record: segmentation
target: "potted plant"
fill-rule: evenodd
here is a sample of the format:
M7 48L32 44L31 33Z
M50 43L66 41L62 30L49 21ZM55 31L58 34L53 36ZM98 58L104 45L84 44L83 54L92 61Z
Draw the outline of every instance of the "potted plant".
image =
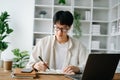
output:
M66 1L64 0L59 0L59 4L61 4L65 5L66 3Z
M19 50L21 49L15 48L17 49L13 49L12 52L15 57L13 59L13 68L24 68L29 59L29 56L28 51L25 50L21 51Z
M0 18L0 67L2 67L1 53L8 48L8 42L5 41L5 39L9 34L13 32L13 29L9 27L8 21L8 17L11 16L5 11L1 13Z
M81 16L79 12L75 11L74 12L74 16L73 29L74 37L80 38L82 34L81 35L82 32L80 26L81 25L80 20Z
M39 12L40 18L44 18L44 16L48 13L45 11L41 11Z

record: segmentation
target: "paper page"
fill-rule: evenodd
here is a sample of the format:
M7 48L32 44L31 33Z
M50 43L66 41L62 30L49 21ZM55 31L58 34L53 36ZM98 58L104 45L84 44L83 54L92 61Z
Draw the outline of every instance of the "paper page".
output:
M44 71L46 72L42 71L40 71L37 73L44 74L65 74L61 71L63 70L57 70L51 69L49 70Z

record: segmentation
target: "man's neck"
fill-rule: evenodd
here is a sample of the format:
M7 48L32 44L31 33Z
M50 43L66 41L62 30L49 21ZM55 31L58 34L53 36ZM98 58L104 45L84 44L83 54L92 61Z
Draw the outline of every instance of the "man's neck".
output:
M62 44L66 43L69 39L68 35L67 37L66 37L63 39L64 38L60 39L56 39L58 43L59 42L61 44Z

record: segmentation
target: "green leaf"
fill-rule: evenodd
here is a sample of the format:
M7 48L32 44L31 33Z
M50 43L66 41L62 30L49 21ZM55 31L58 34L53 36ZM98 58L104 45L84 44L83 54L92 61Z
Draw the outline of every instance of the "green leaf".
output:
M13 52L13 54L17 57L19 57L21 55L19 54L20 50L19 49L15 49L11 51Z
M13 29L9 28L8 21L7 20L10 15L6 12L8 11L5 11L1 13L0 18L0 50L3 51L8 48L8 42L5 42L3 41L8 35L9 34L13 32Z
M21 56L23 57L28 56L30 55L26 53L28 53L26 50L25 52L21 52Z
M74 37L80 38L80 37L82 33L80 26L81 25L80 20L81 16L79 12L77 11L75 11L74 14L74 18L73 27L74 25L73 29L73 33L75 33Z
M0 50L3 51L6 49L7 49L8 45L7 46L7 42L0 42Z
M13 32L13 29L10 29L7 23L6 25L6 29L7 29L6 33L9 34Z
M20 49L16 48L17 49L13 49L12 52L15 56L14 61L15 64L12 65L15 65L13 66L18 65L17 67L19 68L23 68L26 64L27 61L28 63L29 57L28 51L20 51Z
M2 12L0 17L1 21L6 21L4 20L8 19L9 14L5 11L6 12Z
M59 0L59 4L62 4L60 3L65 4L66 4L66 1L64 0Z
M14 60L12 61L17 62L21 59L17 57L17 58L12 59Z
M13 29L8 29L7 32L7 34L9 34L13 32Z
M2 36L0 36L0 41L1 41L6 37L8 36L6 35Z

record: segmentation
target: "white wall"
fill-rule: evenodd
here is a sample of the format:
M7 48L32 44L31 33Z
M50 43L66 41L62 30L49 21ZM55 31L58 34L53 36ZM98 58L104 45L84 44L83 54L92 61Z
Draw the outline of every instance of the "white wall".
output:
M10 15L9 23L10 27L12 27L14 30L15 31L11 34L10 35L7 39L7 41L11 42L10 43L8 49L4 51L3 56L5 57L7 53L7 59L9 55L9 59L11 57L13 57L13 55L11 55L11 50L15 48L18 48L22 50L26 50L30 52L32 51L32 42L33 38L32 40L33 34L32 35L33 31L33 25L34 9L34 0L0 0L0 13L4 11L7 11Z

